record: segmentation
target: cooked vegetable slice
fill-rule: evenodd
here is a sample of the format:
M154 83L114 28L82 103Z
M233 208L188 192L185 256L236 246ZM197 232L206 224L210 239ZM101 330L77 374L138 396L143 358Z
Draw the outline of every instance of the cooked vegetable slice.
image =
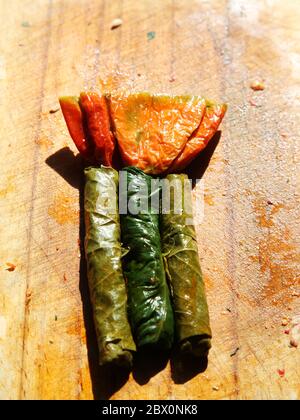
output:
M167 275L170 283L175 321L175 333L177 342L181 353L188 353L197 356L203 356L207 354L211 346L211 332L209 322L209 316L204 284L199 261L197 244L195 230L192 221L192 210L186 208L187 204L191 202L190 190L183 188L188 181L187 175L168 175L166 179L171 183L172 187L170 191L170 211L168 212L163 208L161 219L162 248Z
M123 264L124 274L127 283L128 297L128 314L135 341L139 348L154 348L158 350L168 350L172 347L174 326L173 319L173 312L171 307L168 286L166 280L161 252L159 225L159 214L151 206L151 195L160 194L158 189L150 191L151 177L136 168L128 167L121 172L125 178L125 187L121 188L121 179L120 183L120 198L121 202L128 204L128 212L121 215L122 242L129 252L124 256Z
M200 124L205 110L205 99L195 96L175 96L153 95L146 93L138 93L126 95L113 95L109 97L110 111L121 155L125 164L137 167L150 174L159 174L165 172L170 166L173 161L180 153L183 149L188 139Z
M181 171L187 167L198 154L205 148L216 132L224 116L227 109L226 104L217 104L210 101L206 101L206 108L204 116L199 126L187 142L183 150L180 154L174 161L171 166L168 172Z
M84 157L89 160L92 156L92 149L87 139L83 124L83 118L81 109L79 105L79 101L77 97L73 96L66 96L59 98L60 105L67 125L70 135L74 142L78 150L82 155Z
M84 199L86 234L85 241L85 248L87 264L87 270L91 299L93 307L94 320L100 356L100 364L104 365L109 363L130 368L132 361L132 354L135 350L135 346L127 317L127 303L126 288L122 270L121 257L122 253L120 239L120 227L117 203L118 189L118 172L111 168L100 167L102 168L88 167L85 171L86 182L85 187Z
M94 92L82 92L80 96L80 106L83 110L90 138L94 146L94 156L95 160L98 164L102 164L106 166L112 166L112 160L115 147L115 140L110 128L110 120L105 97L101 96Z

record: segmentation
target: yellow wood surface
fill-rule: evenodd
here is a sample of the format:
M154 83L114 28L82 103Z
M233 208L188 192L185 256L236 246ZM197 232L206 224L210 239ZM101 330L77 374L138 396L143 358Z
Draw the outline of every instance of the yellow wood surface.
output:
M300 62L300 2L292 0L105 0L5 0L0 2L1 35L0 40L1 183L0 190L0 399L87 399L98 398L129 399L278 399L300 399L300 350L289 346L289 336L283 333L289 326L281 326L283 317L293 318L300 313L299 296L299 148ZM213 145L193 167L194 176L200 176L209 160L209 164L203 176L205 183L205 218L197 229L201 262L206 282L214 337L207 370L182 384L172 378L170 365L146 381L141 367L122 387L97 367L97 356L83 265L80 272L80 224L79 199L82 183L80 163L69 149L75 152L60 111L48 113L58 108L58 95L78 94L83 88L97 86L99 77L107 77L111 71L130 88L158 92L202 94L228 103L229 109L222 126L221 140ZM250 89L251 81L264 79L265 91L255 92ZM111 31L110 24L115 17L124 20L121 27ZM15 270L8 272L6 262L16 264ZM286 370L283 379L278 373L278 369ZM146 35L155 31L155 38ZM239 347L236 356L229 356Z

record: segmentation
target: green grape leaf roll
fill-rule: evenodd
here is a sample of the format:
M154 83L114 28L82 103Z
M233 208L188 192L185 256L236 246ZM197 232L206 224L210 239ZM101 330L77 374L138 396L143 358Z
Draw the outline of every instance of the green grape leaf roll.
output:
M121 259L122 255L118 206L118 172L111 168L105 167L90 167L85 169L85 179L84 202L86 235L85 240L85 249L87 265L87 273L98 345L100 365L111 364L131 369L132 361L132 354L137 349L133 340L127 315L127 298L125 281L123 276Z
M175 340L181 354L190 354L197 357L206 356L211 346L211 333L208 308L204 284L199 261L196 236L193 222L191 189L187 175L168 175L166 179L169 186L169 206L164 204L164 188L162 192L161 229L162 248L167 276L170 284L175 323Z
M159 193L159 189L151 189L151 177L139 169L132 167L126 167L120 174L120 200L125 206L124 214L120 215L123 245L128 251L123 260L124 275L127 283L128 297L128 314L134 338L138 348L153 349L160 351L167 351L172 347L174 327L173 314L170 299L169 290L166 279L161 251L159 224L159 209L152 209L151 198ZM121 173L125 182L121 183Z

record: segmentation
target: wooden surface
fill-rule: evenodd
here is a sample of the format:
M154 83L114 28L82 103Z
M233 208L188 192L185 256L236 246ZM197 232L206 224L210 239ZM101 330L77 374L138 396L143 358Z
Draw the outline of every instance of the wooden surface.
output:
M93 398L134 399L252 399L298 399L300 395L300 350L289 346L289 338L281 324L284 317L292 318L300 313L299 290L299 171L300 39L300 3L293 0L148 0L51 0L2 0L0 4L1 31L0 44L1 177L0 192L1 225L0 232L0 399L89 399ZM79 217L80 193L82 186L80 163L69 149L74 150L60 111L48 113L58 108L57 96L78 93L84 88L97 86L99 76L107 78L110 72L124 80L124 85L137 90L177 93L192 92L228 102L229 110L222 126L222 134L193 166L193 175L199 177L202 173L205 184L205 218L197 228L201 261L207 287L214 341L207 370L182 384L183 378L172 378L170 365L149 379L141 366L123 387L99 369L83 263L78 242L82 228ZM249 86L256 79L265 80L265 91L253 92ZM110 31L111 21L119 16L123 21L121 28ZM16 264L15 270L8 272L6 262ZM278 369L286 371L281 379Z

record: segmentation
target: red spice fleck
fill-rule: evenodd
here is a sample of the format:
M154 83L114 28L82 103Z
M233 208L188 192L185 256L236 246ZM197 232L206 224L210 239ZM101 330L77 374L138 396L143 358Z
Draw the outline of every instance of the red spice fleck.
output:
M174 82L175 81L175 77L173 76L172 75L169 79L169 82Z
M15 270L16 266L16 265L12 263L6 262L6 265L9 267L5 269L8 271L11 272Z
M284 334L289 335L290 331L291 330L287 329L284 331Z
M284 377L285 373L285 369L278 369L277 371L280 377Z

